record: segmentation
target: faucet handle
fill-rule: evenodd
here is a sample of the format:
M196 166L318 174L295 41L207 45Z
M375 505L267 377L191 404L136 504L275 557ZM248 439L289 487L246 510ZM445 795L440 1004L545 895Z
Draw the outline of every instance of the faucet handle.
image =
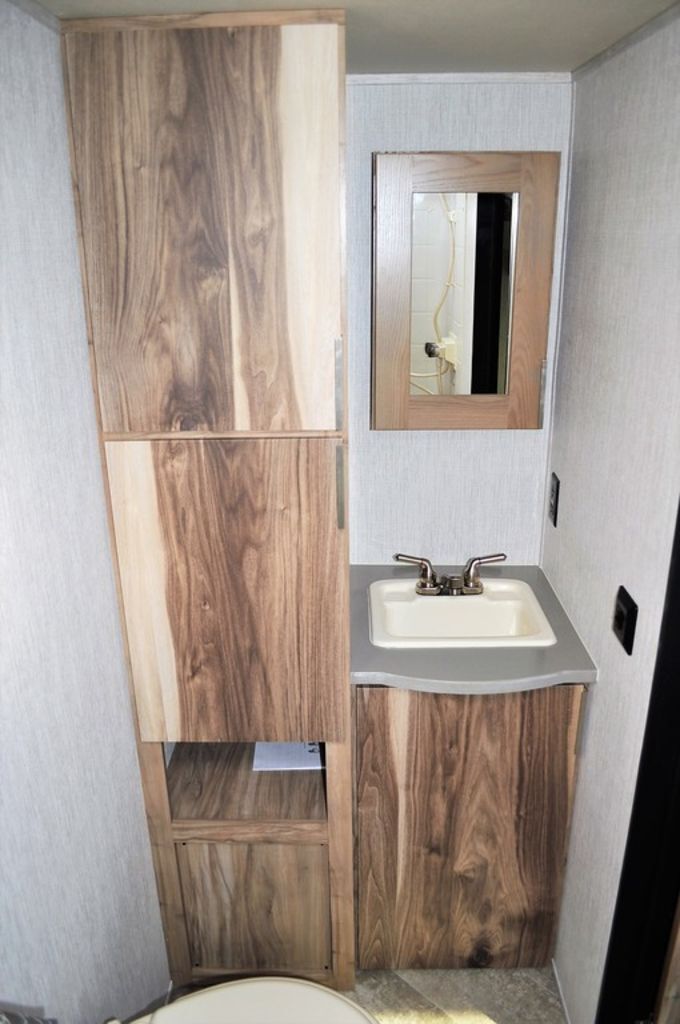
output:
M392 558L396 561L419 566L421 571L420 577L416 585L416 593L423 596L436 595L440 593L441 589L436 573L433 568L431 561L425 557L415 556L400 553L396 553Z
M464 585L464 592L468 594L479 594L483 592L483 584L479 574L479 566L483 564L506 561L507 556L504 552L483 556L476 556L468 560L463 573Z

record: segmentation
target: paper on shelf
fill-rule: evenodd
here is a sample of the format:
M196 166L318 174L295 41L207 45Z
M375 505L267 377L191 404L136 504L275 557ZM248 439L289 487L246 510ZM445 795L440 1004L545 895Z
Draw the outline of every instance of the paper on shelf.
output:
M281 743L269 742L256 742L253 761L253 771L262 771L320 770L322 768L320 746L318 742Z

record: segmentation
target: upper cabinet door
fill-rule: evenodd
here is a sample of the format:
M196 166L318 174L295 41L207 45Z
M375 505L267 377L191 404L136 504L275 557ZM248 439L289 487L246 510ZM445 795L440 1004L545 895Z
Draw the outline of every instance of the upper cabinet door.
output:
M336 350L342 331L341 264L341 138L343 27L334 23L191 28L133 26L98 30L82 22L66 25L65 52L89 319L105 433L334 431L338 428Z

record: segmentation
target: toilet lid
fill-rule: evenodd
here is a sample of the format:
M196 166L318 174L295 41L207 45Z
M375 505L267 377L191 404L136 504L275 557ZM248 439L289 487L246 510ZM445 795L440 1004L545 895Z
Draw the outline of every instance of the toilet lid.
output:
M299 979L272 977L261 977L229 982L211 987L183 998L156 1011L150 1018L150 1024L321 1024L377 1024L373 1017L346 997L323 986Z

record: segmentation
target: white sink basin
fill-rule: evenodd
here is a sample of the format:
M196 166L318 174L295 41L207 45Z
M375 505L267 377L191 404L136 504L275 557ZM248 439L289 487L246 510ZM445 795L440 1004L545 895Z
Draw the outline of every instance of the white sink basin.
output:
M401 648L537 647L553 645L556 641L555 635L530 586L524 580L504 579L484 580L483 594L450 597L416 595L414 580L387 579L374 582L369 586L369 621L371 642L378 647Z

